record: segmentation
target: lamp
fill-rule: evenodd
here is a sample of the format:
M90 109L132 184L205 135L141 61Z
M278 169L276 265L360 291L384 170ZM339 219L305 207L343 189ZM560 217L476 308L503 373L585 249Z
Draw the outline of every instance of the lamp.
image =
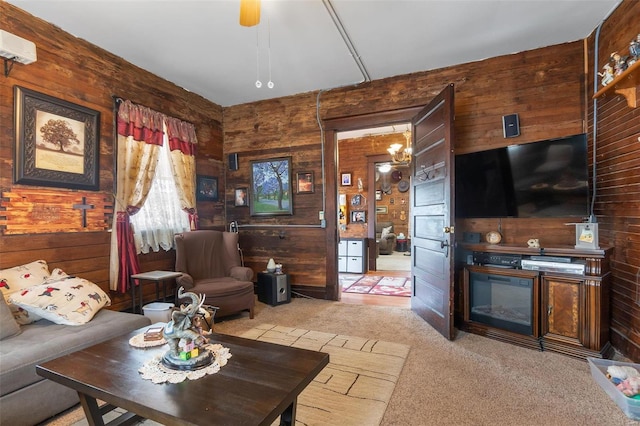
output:
M410 138L411 138L411 132L407 129L403 134L406 140L406 146L403 150L403 145L399 143L394 143L387 149L391 156L393 163L402 163L409 164L411 161L412 150Z
M240 0L240 16L239 21L240 25L248 27L254 26L260 23L260 0Z

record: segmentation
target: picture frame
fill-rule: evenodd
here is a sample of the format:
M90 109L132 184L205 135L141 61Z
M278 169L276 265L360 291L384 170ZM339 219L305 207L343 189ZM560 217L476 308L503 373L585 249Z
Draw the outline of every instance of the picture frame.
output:
M376 190L375 193L375 200L377 201L381 201L382 199L382 191L380 190Z
M249 198L248 187L239 187L235 189L234 196L234 206L237 207L247 207L249 204Z
M342 172L341 175L341 185L344 186L351 186L352 184L352 174L349 172Z
M297 193L300 194L310 193L314 193L314 175L313 170L309 172L298 172L296 175L297 189Z
M293 215L293 210L291 191L292 186L291 157L280 157L271 159L251 161L250 212L251 216L260 216Z
M219 198L218 193L218 178L213 176L197 175L196 178L196 201L218 201Z
M353 210L355 211L351 211L350 217L351 219L351 223L366 223L366 211L356 210L358 211Z
M99 165L100 113L95 110L15 85L14 90L15 143L14 158L14 183L19 184L89 190L95 191L99 190Z

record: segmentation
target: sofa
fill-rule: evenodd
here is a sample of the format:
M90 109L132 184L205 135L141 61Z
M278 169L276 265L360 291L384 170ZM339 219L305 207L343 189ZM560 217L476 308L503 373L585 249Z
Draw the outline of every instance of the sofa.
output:
M397 238L396 234L394 232L393 222L388 221L376 221L375 226L375 233L377 246L377 250L378 254L387 255L392 254L395 249Z
M16 426L37 424L79 403L78 392L43 378L36 373L36 365L149 325L151 321L145 316L103 309L110 302L105 293L96 290L97 286L90 282L65 275L60 281L51 281L51 277L44 277L45 273L22 273L26 265L20 265L20 280L6 278L10 270L0 271L0 282L4 297L0 297L0 424ZM68 299L73 295L64 286L81 287L88 291L90 304L82 303L90 308L85 311L74 309L82 317L79 321L69 314L57 319L51 314L13 304L45 297L54 299L57 288ZM33 321L40 314L50 317ZM76 321L77 325L68 325L68 321ZM41 262L38 269L45 271ZM58 312L63 312L65 307L60 307ZM48 289L49 295L43 296ZM77 300L84 299L81 295ZM20 281L26 281L22 286ZM102 299L98 304L97 299Z

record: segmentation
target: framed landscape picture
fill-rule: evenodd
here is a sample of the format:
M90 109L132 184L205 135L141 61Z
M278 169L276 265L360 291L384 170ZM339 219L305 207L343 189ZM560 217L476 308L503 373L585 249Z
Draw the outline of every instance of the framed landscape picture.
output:
M251 162L251 189L250 212L252 216L292 215L293 213L291 194L291 156L264 160L256 160Z
M218 178L211 176L197 175L196 186L196 199L199 201L218 201Z
M99 142L100 112L15 85L14 92L15 140L14 163L14 183L21 184L91 190L99 190Z
M342 172L341 175L341 185L344 186L351 186L352 184L352 174L348 172Z

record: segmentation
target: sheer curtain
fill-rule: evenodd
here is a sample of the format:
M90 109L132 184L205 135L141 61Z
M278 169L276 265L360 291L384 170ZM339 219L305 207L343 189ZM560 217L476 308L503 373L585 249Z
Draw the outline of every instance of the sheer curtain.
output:
M151 250L157 252L161 248L167 251L173 248L175 233L189 231L191 227L188 213L183 211L172 171L168 144L165 136L165 142L160 149L158 164L152 185L145 203L137 214L133 215L130 219L134 229L134 240L137 253L147 253Z

